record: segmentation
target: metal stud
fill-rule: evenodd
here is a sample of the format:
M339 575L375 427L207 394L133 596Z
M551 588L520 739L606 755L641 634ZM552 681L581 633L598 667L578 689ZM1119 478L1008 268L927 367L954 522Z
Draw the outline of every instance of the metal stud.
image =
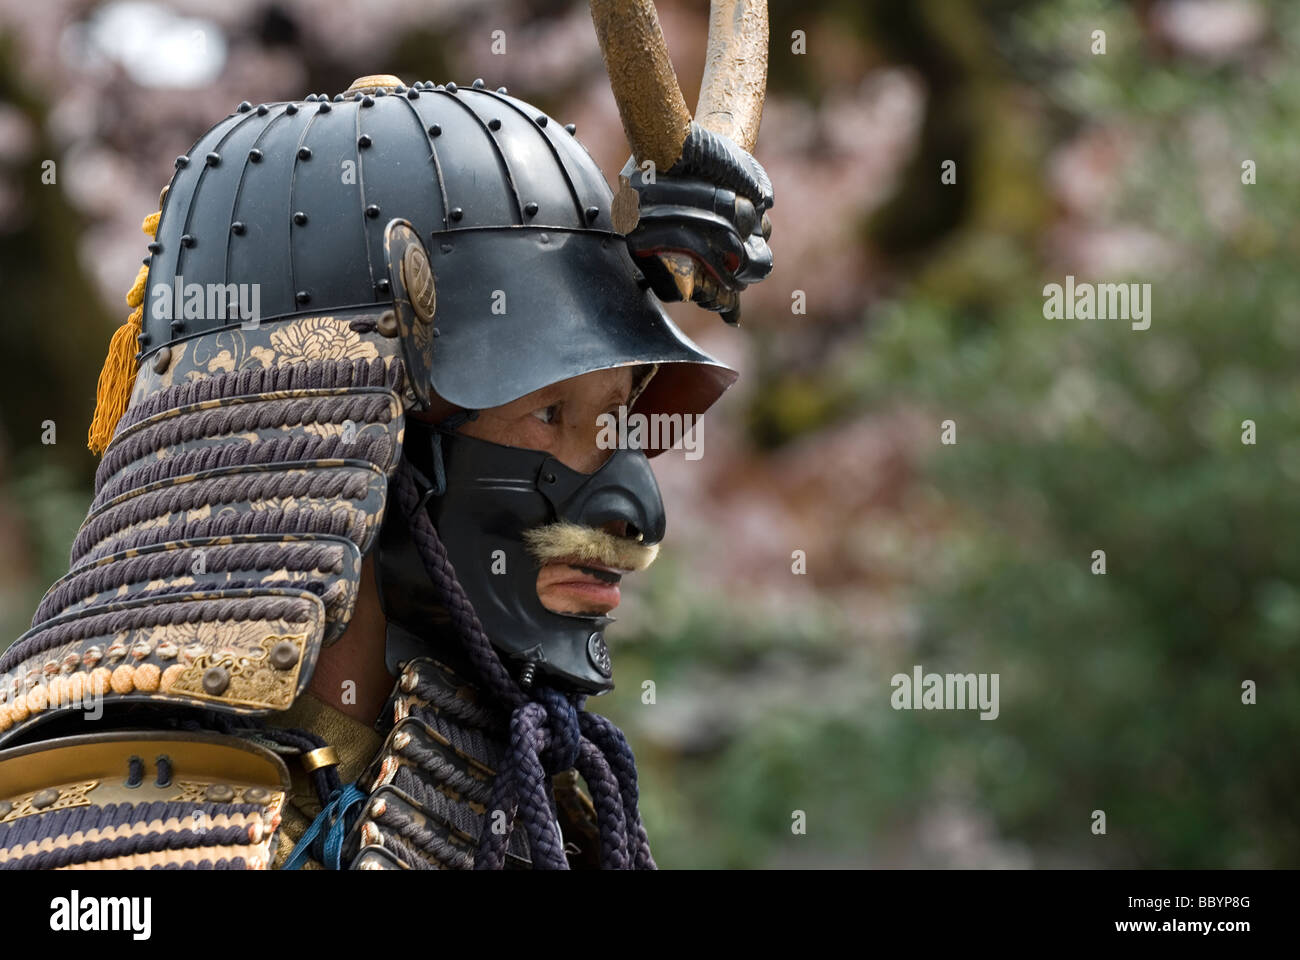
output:
M299 649L292 641L284 640L277 643L270 651L269 658L271 665L278 670L288 670L299 662Z
M329 113L331 110L331 105L327 102L320 102L318 108L318 112L322 114Z
M454 221L460 221L463 217L463 209L459 207L454 207L450 212L450 218Z
M344 98L342 94L336 94L333 99L333 102L343 102Z
M136 338L140 347L148 346L151 340L150 336L147 332L139 333Z
M435 123L428 128L428 132L431 137L435 137L441 136L442 130L439 124Z
M570 135L574 135L576 132L576 124L572 123L567 123L569 124L565 124L564 128Z
M219 166L221 159L220 155L215 151L207 154L205 158L206 164L211 167L215 167Z
M215 696L222 694L228 688L230 677L227 668L216 666L206 668L202 676L202 685L206 693Z
M195 238L189 234L184 234L180 239L182 246L188 248L193 248L196 244Z
M308 216L302 211L296 211L293 215L293 220L296 225L303 226L307 224L308 220Z
M539 115L534 119L538 126L543 127L547 126L548 118L544 115Z
M285 111L286 115L293 115L297 113L299 108L295 103L290 103L286 106Z
M600 213L598 206L588 206L585 210L585 215L588 222L594 222Z
M378 217L380 213L380 207L375 204L370 204L365 209L365 215L369 218L373 219Z
M358 91L354 93L352 100L356 101L360 101L364 95L362 92Z
M372 144L372 140L370 136L363 133L358 139L357 144L360 149L364 149L369 148Z
M170 327L173 332L180 332L185 329L185 325L183 319L172 319L170 322Z
M155 356L153 363L154 373L161 374L169 367L171 360L171 352L169 347L163 346Z
M223 803L227 803L233 801L235 796L235 791L231 786L224 784L213 784L206 788L204 792L204 797L208 802Z
M360 102L362 107L371 107L375 103L373 96L365 95Z
M453 94L457 93L458 87L454 82L450 82L446 84L444 89L449 93Z
M501 122L499 118L494 118L489 121L488 126L490 130L495 131L499 130L501 127Z
M530 201L524 205L524 212L526 216L531 217L535 216L537 213L539 208L537 202Z
M390 289L390 281L386 278L382 278L376 282L375 286L378 293L383 294L387 294Z
M398 83L394 88L394 92L397 94L401 94L407 92L405 85Z
M252 109L252 105L249 101L245 100L238 105L237 112L242 113L248 112Z
M263 158L263 153L260 149L254 148L249 151L249 160L253 163L259 163Z
M300 304L307 304L310 300L310 295L306 290L301 290L296 293L295 298L296 302Z
M312 156L312 152L309 147L303 146L298 151L297 155L299 160L305 161L310 160Z
M155 240L149 243L147 246L151 253L156 254L162 251L163 247L161 243Z
M259 805L266 805L271 799L271 791L265 788L259 787L252 787L245 790L242 799L243 802Z
M246 230L245 224L241 221L234 221L231 225L231 232L238 236L244 235Z
M406 97L410 100L414 100L418 99L420 95L418 90L411 89L406 92Z
M264 103L257 106L256 111L259 116L265 116L269 111L269 107Z
M142 264L146 266L150 265L151 261L151 256L147 256L142 259Z
M316 102L318 98L316 94L310 94L305 97L305 102Z
M497 88L496 92L503 95L507 93L507 86L501 86Z
M174 163L176 168L181 169L187 167L190 161L187 155L181 155L176 157Z

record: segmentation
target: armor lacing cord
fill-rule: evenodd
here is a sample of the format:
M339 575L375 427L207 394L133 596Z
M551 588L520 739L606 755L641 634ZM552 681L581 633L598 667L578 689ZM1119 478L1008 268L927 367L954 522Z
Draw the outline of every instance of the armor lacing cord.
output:
M537 686L532 700L512 678L485 633L426 512L410 464L403 459L394 478L398 502L410 525L412 538L463 645L465 654L489 693L510 710L509 745L493 786L491 808L506 811L511 828L520 817L528 834L535 868L567 870L568 866L548 789L549 776L576 766L591 790L601 838L601 866L606 869L656 869L639 811L635 760L622 734L610 720L584 711L585 695L567 695L549 687ZM502 869L510 832L494 833L487 817L474 860L474 869Z
M281 869L298 869L309 854L328 869L341 869L341 859L344 840L358 817L367 795L354 783L343 784L333 764L310 771L309 775L322 808L300 838ZM237 719L220 714L212 714L211 721L216 728L229 735L244 736L255 735L259 741L270 741L303 754L329 745L324 738L303 729L272 727L259 720ZM195 720L180 722L182 728L200 730L205 728Z

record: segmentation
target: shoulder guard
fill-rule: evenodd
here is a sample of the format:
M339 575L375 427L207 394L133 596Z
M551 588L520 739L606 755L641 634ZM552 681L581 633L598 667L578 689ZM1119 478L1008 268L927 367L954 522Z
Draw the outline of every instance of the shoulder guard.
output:
M133 730L62 738L0 751L0 869L267 869L290 780L286 765L271 751L235 737L207 734Z
M0 654L0 747L32 740L34 727L78 711L92 720L121 704L144 703L258 717L288 709L307 686L321 648L336 641L350 621L359 587L362 557L374 542L386 508L388 480L400 457L409 392L401 355L405 339L380 333L373 318L310 317L210 333L170 345L163 362L140 369L133 398L97 470L95 498L72 546L72 569L45 593L30 630Z

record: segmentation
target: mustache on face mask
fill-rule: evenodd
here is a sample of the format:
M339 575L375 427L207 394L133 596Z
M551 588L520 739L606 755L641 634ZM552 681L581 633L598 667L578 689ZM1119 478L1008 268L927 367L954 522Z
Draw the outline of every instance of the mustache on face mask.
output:
M629 538L616 536L604 530L566 522L557 522L524 531L523 536L529 551L541 565L558 561L581 561L622 570L639 571L648 568L657 557L660 545L645 545Z

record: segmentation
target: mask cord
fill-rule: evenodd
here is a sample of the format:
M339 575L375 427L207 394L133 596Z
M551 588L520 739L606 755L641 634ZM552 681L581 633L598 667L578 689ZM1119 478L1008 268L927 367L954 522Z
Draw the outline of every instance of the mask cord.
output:
M435 426L432 439L433 473L433 484L431 492L432 496L442 496L446 491L446 482L441 439L444 433L451 434L465 422L477 419L479 411L473 410L463 410L449 416Z

